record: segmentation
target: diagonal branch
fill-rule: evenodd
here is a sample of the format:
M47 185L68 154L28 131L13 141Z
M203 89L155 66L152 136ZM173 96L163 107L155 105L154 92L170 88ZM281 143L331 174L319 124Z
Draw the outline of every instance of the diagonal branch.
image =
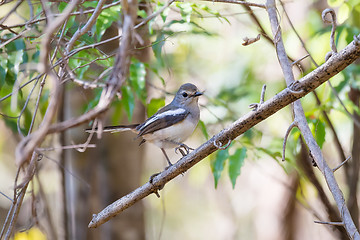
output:
M230 126L219 133L203 144L188 155L182 158L176 163L152 179L152 185L148 182L127 195L121 198L108 206L98 214L94 214L92 221L88 224L91 229L99 226L147 196L158 191L168 182L182 173L188 170L197 163L218 149L214 144L215 140L225 143L234 139L242 134L260 122L264 120L286 106L309 93L338 73L357 59L360 55L360 49L354 41L322 65L299 80L297 86L303 90L299 94L294 94L288 87L270 99L264 102L256 111L252 111L240 118Z

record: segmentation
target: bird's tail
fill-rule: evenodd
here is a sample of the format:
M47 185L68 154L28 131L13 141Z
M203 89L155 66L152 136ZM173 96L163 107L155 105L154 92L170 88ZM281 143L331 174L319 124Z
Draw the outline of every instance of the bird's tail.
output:
M140 124L132 124L130 125L121 125L111 126L107 126L103 128L103 132L108 132L113 133L125 131L132 131L136 133L137 133L136 127ZM92 128L88 128L88 129L84 130L89 133L96 132L97 130L97 128L93 129Z

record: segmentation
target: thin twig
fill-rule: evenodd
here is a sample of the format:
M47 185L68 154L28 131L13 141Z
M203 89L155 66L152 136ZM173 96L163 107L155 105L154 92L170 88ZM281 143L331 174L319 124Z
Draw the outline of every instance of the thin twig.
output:
M77 30L73 35L68 43L65 51L68 53L72 48L77 40L84 34L88 31L89 31L91 27L95 24L96 21L98 16L99 16L106 1L107 0L100 0L97 5L93 13L90 18L83 27Z
M294 121L293 121L288 128L285 134L283 142L283 148L282 161L285 161L286 157L285 158L286 146L288 137L291 131L294 127L297 127L297 123Z
M295 60L297 61L292 62L292 65L296 65L300 62L306 58L310 56L310 54L308 54L304 56L299 59Z
M260 40L261 34L258 34L257 37L253 38L249 38L247 37L243 38L244 43L243 41L242 45L244 46L247 46L252 44Z
M22 0L18 0L14 7L3 17L0 20L0 24L3 24L10 16L10 15L14 13L21 4L22 2Z
M2 228L1 232L0 233L0 239L2 239L4 235L9 223L10 223L10 218L12 215L15 205L15 200L14 200L9 209L3 225Z
M12 204L14 205L12 214L6 233L4 239L6 240L10 239L11 235L12 235L13 229L18 217L22 203L26 193L26 191L30 181L35 173L36 166L37 162L36 155L38 155L34 152L33 151L32 157L30 161L30 163L27 169L27 174L25 177L25 181L22 185L21 190L19 194L16 198L16 201ZM13 191L16 191L16 187L15 190Z
M136 25L134 29L137 29L146 24L151 20L162 13L163 11L169 7L172 3L176 1L177 0L169 0L167 3L155 12L150 15L143 20L138 24Z
M249 105L249 108L253 110L253 111L257 111L259 108L264 102L266 88L266 84L265 83L262 87L261 95L260 98L260 102L258 103L253 103Z
M24 136L21 130L20 123L21 117L25 111L27 107L31 97L33 93L36 86L37 86L38 80L34 83L34 85L31 89L27 97L23 107L21 110L17 120L17 129L20 136L24 137ZM34 121L34 118L33 119ZM32 126L32 123L31 124Z
M336 20L336 14L334 10L330 8L326 8L322 13L322 18L324 22L330 23L332 24L332 28L330 38L330 46L332 50L333 53L337 53L337 50L335 42L335 33L337 25ZM331 16L331 21L327 20L326 17L327 14L330 14Z
M10 43L22 37L24 36L22 35L24 35L30 31L30 29L27 29L9 39L1 44L0 45L0 49L5 48L3 47Z
M350 156L346 159L340 164L336 167L332 169L333 171L334 172L338 170L340 168L346 163L347 163L348 160L351 159L351 156Z
M216 2L229 3L234 4L238 4L250 7L257 7L265 9L267 7L263 4L261 4L244 1L238 0L202 0L205 1Z
M8 28L16 28L23 27L26 25L30 25L35 24L39 22L47 20L46 19L46 17L41 17L43 18L36 19L32 19L26 22L27 23L13 25L9 26L6 26L8 30ZM94 9L89 9L89 10L73 12L68 16L75 16L80 15L93 13L96 10ZM121 1L117 1L110 4L104 6L102 9L103 10L107 9L114 6L119 5ZM61 13L57 14L53 14L54 17L59 17L63 15L65 13ZM37 17L36 15L35 17Z
M55 240L59 239L57 238L56 229L52 216L52 213L50 209L46 194L45 193L41 182L38 174L36 174L35 177L37 181L39 192L40 195L42 200L44 203L44 211L46 219L46 221L49 227L50 231L50 238Z
M0 194L4 196L6 198L12 202L13 202L13 199L12 199L4 193L0 191Z
M344 223L342 222L333 222L319 221L314 221L314 223L321 224L331 225L338 226L344 226Z
M41 148L37 148L37 151L41 152L46 151L64 150L75 149L82 148L86 145L84 144L76 144L74 145L70 145L58 147ZM87 144L86 147L89 148L95 148L96 146L96 144Z
M64 11L64 15L53 21L45 30L45 34L42 40L42 50L40 54L40 62L39 71L46 73L52 81L52 85L49 104L46 112L42 122L38 130L32 133L22 140L18 145L16 149L16 161L18 165L22 165L29 157L31 153L40 142L44 139L46 135L51 122L56 112L57 107L59 98L60 88L59 82L56 75L52 72L50 67L48 63L48 54L50 51L50 42L52 38L52 35L61 24L66 20L68 16L71 12L77 5L80 0L75 0L68 4Z

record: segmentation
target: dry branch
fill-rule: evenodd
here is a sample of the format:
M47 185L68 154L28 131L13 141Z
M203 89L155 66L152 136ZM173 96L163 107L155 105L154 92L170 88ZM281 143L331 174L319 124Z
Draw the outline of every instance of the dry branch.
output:
M16 149L16 164L21 165L28 160L31 154L38 145L42 142L46 135L51 122L56 112L57 107L59 99L60 89L60 83L56 75L51 70L48 60L48 55L50 51L50 43L53 34L62 23L67 19L69 15L72 11L78 4L79 0L74 0L65 8L64 13L61 17L59 17L46 27L44 36L42 40L40 57L39 70L41 72L43 72L49 76L52 82L53 86L51 90L51 96L47 110L39 129L30 134L21 141L18 145Z
M257 111L252 111L239 119L230 126L219 133L203 144L188 155L182 158L175 164L152 179L152 185L148 182L127 195L116 201L108 206L98 214L94 214L89 226L91 228L97 227L104 223L121 212L152 193L156 192L164 186L168 182L180 174L185 172L197 163L218 149L214 144L215 140L224 144L234 139L242 134L249 129L291 103L309 93L338 73L353 62L360 57L360 49L355 40L337 54L335 54L325 63L299 80L296 90L304 90L295 95L288 87L267 101L260 105Z

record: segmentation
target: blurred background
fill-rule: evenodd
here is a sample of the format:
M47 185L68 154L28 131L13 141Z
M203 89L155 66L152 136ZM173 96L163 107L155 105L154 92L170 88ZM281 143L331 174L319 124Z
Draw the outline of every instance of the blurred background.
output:
M348 239L342 228L313 222L318 221L335 221L339 214L322 175L314 167L296 129L291 132L286 149L286 162L281 162L283 139L286 131L292 121L291 109L287 107L239 137L225 150L210 155L181 176L168 183L160 192L161 198L151 195L96 229L87 229L93 213L97 213L114 201L147 182L150 176L167 166L160 149L150 144L139 145L133 133L104 134L101 139L91 139L91 146L84 151L75 148L65 149L60 147L86 143L88 135L84 131L91 123L70 129L60 134L49 135L41 145L41 154L35 175L28 188L14 230L14 239L185 239L225 239ZM268 38L272 37L266 9L235 4L195 1L174 3L161 14L136 31L142 41L137 40L130 68L130 75L126 85L122 87L123 97L115 100L106 116L106 123L110 125L141 122L170 101L181 84L190 82L206 93L200 99L201 121L194 133L185 143L195 148L249 111L248 105L259 101L263 83L267 86L265 99L269 99L286 87L274 47ZM1 112L0 131L0 227L7 224L6 219L14 197L14 181L18 172L14 152L22 134L27 133L32 122L38 126L46 110L50 85L47 81L41 94L38 115L33 119L37 94L31 92L33 84L36 93L40 88L40 83L29 82L39 73L24 74L27 64L36 63L41 49L40 42L45 20L29 24L28 20L44 17L44 6L54 13L62 12L67 1L5 1L0 7L0 78L0 108ZM357 190L359 150L357 146L359 130L354 123L358 117L359 94L357 76L360 68L355 64L330 80L335 90L325 84L301 100L310 126L328 164L333 168L351 155L350 163L335 174L348 203L354 220L358 226ZM331 25L322 22L321 13L325 8L332 7L336 10L339 24L336 39L338 50L346 46L359 31L360 1L323 0L291 1L277 2L279 20L281 24L285 46L289 57L295 61L307 54L288 20L288 16L312 57L319 64L323 64L326 53L330 51L329 41ZM70 58L68 64L77 78L84 82L103 83L109 74L108 70L113 64L118 42L113 41L98 47L81 51ZM70 79L63 81L62 105L59 109L56 122L81 115L95 106L101 93L101 89L84 88L79 82ZM117 36L121 25L119 17L120 5L115 1L114 6L105 9L89 32L76 43L75 49ZM99 1L85 1L75 10L80 13L68 19L65 34L58 46L62 50L75 31L85 23L91 15L84 12L95 8ZM139 2L138 18L139 22L164 5L164 1ZM317 66L307 57L294 67L295 76L298 80ZM14 97L8 97L15 84L15 78L18 84L29 83L17 97L16 108L10 108ZM244 38L255 38L259 33L260 40L247 46L243 46ZM181 158L170 148L168 154L173 163ZM24 33L16 41L5 42L20 33ZM54 59L60 59L63 54L59 51ZM234 160L237 164L237 168L230 164ZM25 177L20 169L20 179ZM60 36L61 30L53 38Z

